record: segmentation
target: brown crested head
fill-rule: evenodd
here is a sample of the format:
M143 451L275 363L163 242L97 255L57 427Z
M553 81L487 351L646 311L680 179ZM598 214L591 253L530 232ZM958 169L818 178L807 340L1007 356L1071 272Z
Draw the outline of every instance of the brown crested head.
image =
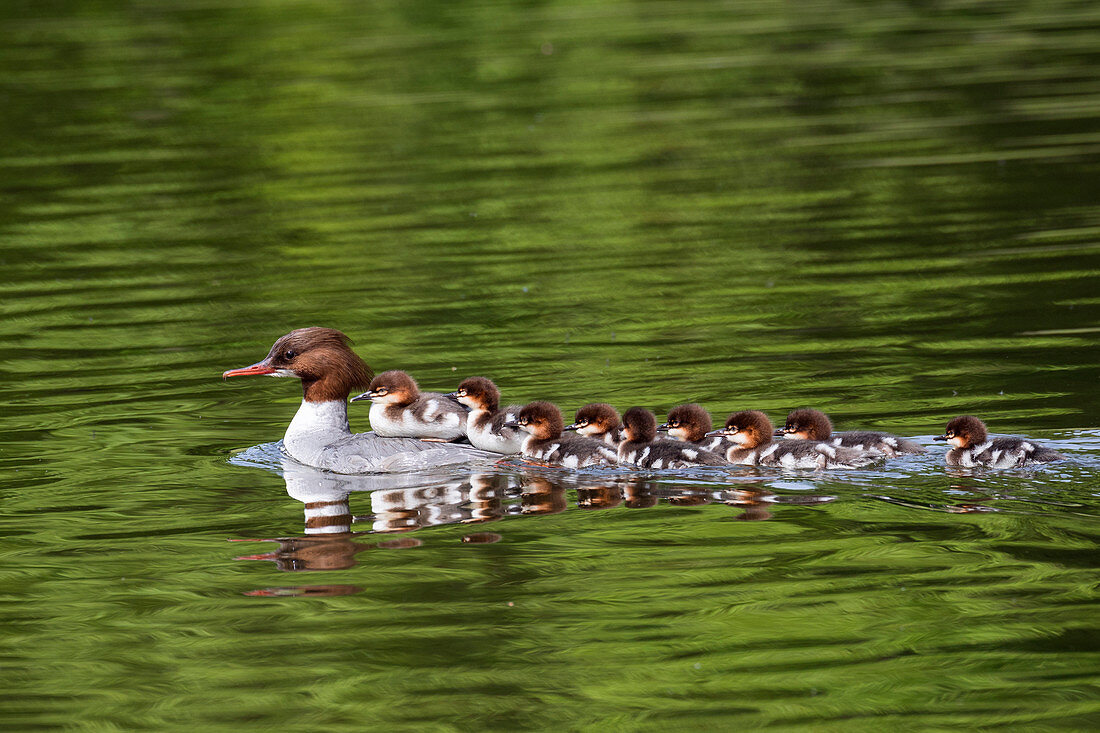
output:
M976 417L969 415L964 415L955 418L948 422L944 435L939 437L960 448L965 448L986 442L988 434L987 428L983 421Z
M698 404L691 403L674 407L668 414L666 424L670 436L688 442L697 442L703 440L712 427L712 418L708 411Z
M339 330L320 327L308 327L295 330L279 338L271 348L265 359L248 367L226 371L223 376L263 375L296 377L302 380L305 400L315 402L345 400L351 391L363 389L371 380L372 372L366 364L350 347L350 339Z
M770 420L763 412L755 410L748 410L732 414L727 419L721 433L744 447L751 448L761 446L771 442L774 429Z
M475 376L463 380L453 395L460 402L468 406L493 411L497 410L499 406L500 396L499 390L489 378Z
M821 411L807 408L800 408L789 413L781 432L795 438L814 440L825 440L829 438L832 432L832 424L828 417Z
M406 372L399 370L390 370L378 375L372 380L366 393L372 401L401 405L410 403L416 400L419 395L419 388L415 380Z
M553 439L561 436L564 425L560 409L552 403L545 401L536 401L530 403L521 409L516 420L519 427L539 440Z
M623 427L626 439L635 442L649 443L655 439L657 430L657 423L654 413L644 407L632 407L623 414Z
M605 403L590 403L577 410L574 422L570 427L585 435L601 435L616 429L622 424L619 413L612 405Z

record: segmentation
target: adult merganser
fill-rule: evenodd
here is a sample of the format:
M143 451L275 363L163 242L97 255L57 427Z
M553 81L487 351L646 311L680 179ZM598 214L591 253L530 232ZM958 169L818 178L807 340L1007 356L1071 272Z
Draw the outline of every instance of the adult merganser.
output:
M822 411L802 408L789 412L784 426L776 431L776 435L789 439L801 439L825 442L834 445L881 452L889 458L901 454L921 454L926 452L925 448L914 441L882 432L870 431L850 431L833 433L831 421Z
M670 436L678 440L695 444L704 449L724 456L728 449L737 445L721 435L708 435L713 427L710 413L698 404L693 403L678 406L669 411L666 422L657 427L657 431L667 431Z
M684 442L667 440L656 441L657 423L654 414L647 409L640 407L632 407L623 415L623 439L618 448L618 459L620 464L628 464L646 468L683 468L702 465L712 466L730 464L726 459L714 453Z
M953 418L946 426L945 434L932 439L939 441L947 441L954 447L946 453L946 464L950 466L1005 468L1030 465L1064 459L1066 457L1051 449L1034 443L1026 439L1015 437L988 438L987 427L981 420L973 416L966 415Z
M596 465L616 465L616 451L604 442L578 435L563 435L563 419L559 408L554 404L543 401L536 401L528 404L521 410L515 422L505 424L511 427L518 427L529 434L524 443L522 454L526 457L571 468L578 468Z
M303 388L303 400L283 438L283 449L296 460L307 465L347 474L393 471L405 471L482 459L490 455L469 446L423 442L415 439L382 437L372 432L352 434L347 420L347 397L350 392L368 387L371 379L371 370L350 347L348 337L337 329L310 327L295 330L277 340L265 359L250 366L226 371L222 377L262 375L300 378Z
M421 392L415 380L404 371L392 370L376 376L369 385L368 391L351 398L352 402L368 399L372 402L369 415L372 430L383 437L409 437L431 440L452 441L466 436L466 422L469 410L448 395L432 392Z
M621 439L621 419L619 413L612 405L605 403L590 403L577 410L575 414L575 419L573 423L563 428L567 431L574 430L581 435L600 440L610 445L617 447Z
M732 463L790 468L859 468L873 463L880 454L806 440L791 440L778 443L773 442L774 427L765 414L759 411L751 410L732 414L727 420L724 428L713 432L726 436L738 445L729 449L725 458Z
M466 435L475 447L485 450L508 455L521 453L526 434L517 428L504 427L504 423L516 421L522 406L512 405L502 409L499 407L500 391L491 380L483 377L471 377L464 380L459 386L457 390L449 395L465 406L471 409L466 422Z

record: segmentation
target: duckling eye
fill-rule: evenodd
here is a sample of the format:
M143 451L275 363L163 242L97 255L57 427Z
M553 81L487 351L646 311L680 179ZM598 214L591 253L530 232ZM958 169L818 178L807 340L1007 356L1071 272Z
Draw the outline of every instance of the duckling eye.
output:
M457 396L462 397L467 396L467 392L465 389L461 389L457 391Z
M388 393L388 388L382 387L381 387L377 389L376 388L375 393L379 395L384 395Z
M588 420L582 420L577 422L578 426L583 427L590 425Z

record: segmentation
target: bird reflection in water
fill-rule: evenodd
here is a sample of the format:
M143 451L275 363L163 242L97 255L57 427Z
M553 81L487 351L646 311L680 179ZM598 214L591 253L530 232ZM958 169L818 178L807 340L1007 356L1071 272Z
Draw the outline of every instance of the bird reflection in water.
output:
M533 475L525 478L523 483L520 506L520 513L524 515L534 515L555 514L565 511L567 506L565 486L542 476Z
M357 565L359 555L369 550L411 549L422 545L421 539L406 536L383 538L378 535L402 535L427 527L449 524L486 524L511 516L549 515L564 512L568 506L568 492L574 490L578 509L601 510L616 508L645 509L663 503L680 507L699 507L721 503L742 510L734 519L749 521L770 519L772 504L819 504L835 498L805 495L778 496L757 483L741 482L736 487L708 484L670 483L662 476L600 476L599 480L587 484L584 474L562 474L537 468L476 473L468 476L433 473L410 474L340 475L312 469L282 456L280 466L288 495L302 503L304 514L304 536L233 540L277 542L279 547L269 552L239 556L240 560L272 561L278 570L287 572L349 569ZM295 596L338 595L359 592L359 586L332 584L256 590L248 594L258 596ZM463 534L459 541L469 545L494 544L503 540L501 533L480 531ZM352 515L349 497L354 493L370 501L370 514ZM369 525L368 531L352 531L355 525Z
M623 492L621 486L611 484L609 485L598 485L578 487L576 491L577 495L577 507L582 509L597 510L613 508L623 503Z

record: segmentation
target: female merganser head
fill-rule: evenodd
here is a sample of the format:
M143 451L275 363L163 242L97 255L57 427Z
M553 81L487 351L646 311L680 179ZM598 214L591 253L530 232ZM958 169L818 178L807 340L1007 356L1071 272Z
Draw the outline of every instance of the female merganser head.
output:
M787 417L784 427L776 431L775 435L790 439L798 439L822 441L834 445L879 452L886 456L891 457L901 454L923 454L927 450L917 442L887 433L874 431L849 431L832 433L832 424L828 417L821 411L803 408L792 411Z
M736 444L727 451L726 459L732 463L790 468L856 468L868 465L881 457L879 453L832 445L820 441L792 440L773 443L774 427L765 414L759 411L751 410L736 413L728 418L723 429L714 432L725 436Z
M952 419L947 425L945 433L933 440L948 441L953 447L945 456L946 465L967 467L982 466L997 468L1008 468L1065 459L1064 455L1026 439L1015 437L1001 437L990 439L985 423L973 416L965 415Z
M612 405L605 403L589 403L576 411L574 423L564 427L564 430L575 430L581 435L601 440L612 445L617 445L621 437L621 421L619 413Z
M529 437L524 442L522 453L527 457L572 468L577 468L594 465L613 465L617 462L614 449L605 443L591 438L574 435L563 435L564 423L560 410L556 405L545 401L535 401L522 408L515 422L504 424L509 427L515 426L528 433Z
M386 437L409 437L430 440L450 441L465 437L468 410L449 396L433 392L421 392L415 380L404 371L390 370L379 375L373 379L367 392L352 398L352 402L368 398L372 403L369 416L373 430Z
M690 443L666 440L656 440L657 430L657 422L655 416L650 410L640 407L632 407L623 416L623 439L619 446L618 453L619 462L646 468L683 468L702 465L729 465L723 457Z
M364 388L369 384L372 374L370 368L350 347L350 340L345 334L335 329L319 327L308 327L295 330L279 338L271 348L266 358L250 366L225 371L222 377L266 375L278 377L296 377L302 380L305 401L311 402L344 401L351 391Z
M472 444L481 449L508 455L521 453L526 435L516 427L505 427L506 423L515 421L522 407L518 405L511 405L503 409L499 408L500 392L492 381L483 377L471 377L464 380L450 396L471 410L466 423L466 434Z
M283 450L300 463L340 473L398 472L478 460L488 455L467 446L427 444L417 440L383 437L375 433L351 434L347 416L347 398L350 391L368 388L372 374L361 358L351 350L347 336L336 329L310 327L295 330L277 340L265 359L250 366L224 372L222 377L260 375L300 378L303 386L303 400L283 439Z

